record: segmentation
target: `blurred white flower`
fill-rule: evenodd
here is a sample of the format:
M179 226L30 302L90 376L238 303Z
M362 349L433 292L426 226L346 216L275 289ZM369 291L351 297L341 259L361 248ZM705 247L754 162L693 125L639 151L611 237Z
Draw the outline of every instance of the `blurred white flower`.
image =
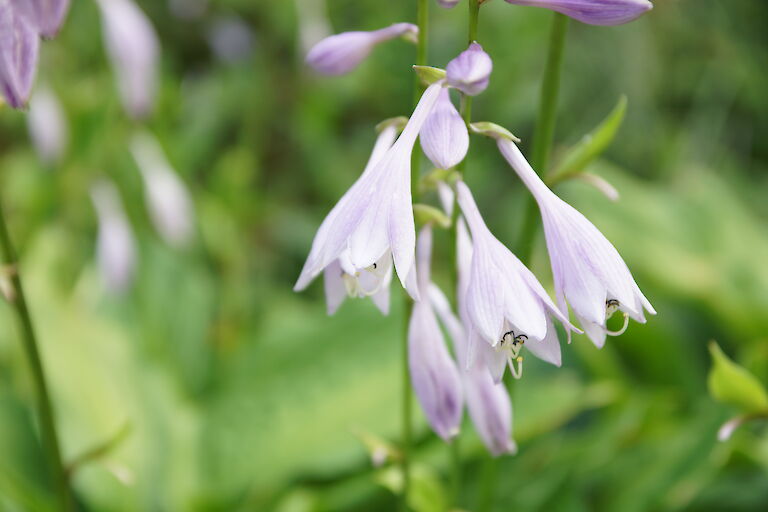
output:
M194 219L193 203L186 186L178 175L169 164L157 140L147 132L140 132L134 136L131 146L131 150L144 182L145 198L153 224L160 235L168 244L174 247L182 247L189 243L193 235Z
M124 107L132 118L144 118L151 113L158 84L159 41L156 32L144 12L131 0L96 0L102 14L103 37L116 78L118 88Z
M60 159L66 147L68 139L68 129L64 113L58 99L50 88L42 86L36 89L31 97L27 119L28 129L34 146L39 157L44 164L51 165Z
M97 260L99 270L107 289L115 293L119 293L125 291L131 283L134 277L136 262L136 246L132 230L122 205L118 192L112 183L104 180L93 185L91 189L91 197L98 217Z

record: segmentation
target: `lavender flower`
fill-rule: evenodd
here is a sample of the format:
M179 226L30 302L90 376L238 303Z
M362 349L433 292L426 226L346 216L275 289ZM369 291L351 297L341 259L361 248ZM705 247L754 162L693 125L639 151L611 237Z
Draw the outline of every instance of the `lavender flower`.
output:
M46 87L38 87L31 97L27 119L29 133L38 156L44 164L50 165L60 159L67 144L68 135L66 122L63 110L53 91Z
M431 427L443 440L449 440L458 434L461 421L463 404L462 393L462 385L458 370L448 351L429 299L414 302L408 331L409 367L415 393ZM418 235L417 258L419 288L423 297L428 298L430 284L430 264L432 245L432 232L430 226L425 226Z
M645 322L643 308L653 315L655 311L638 287L625 263L615 248L590 221L551 191L538 176L513 142L505 139L498 139L497 144L502 154L517 173L536 199L542 215L546 240L551 262L557 299L561 311L566 315L570 305L585 332L598 348L603 346L606 335L620 335L626 328L630 317L641 323ZM617 332L609 331L606 326L606 320L618 309L624 314L624 326Z
M58 32L63 22L70 5L70 0L12 0L15 6L20 9L42 37L47 38L53 38Z
M360 31L345 32L327 37L316 44L308 53L306 59L307 64L320 73L327 75L339 75L347 73L356 68L370 53L377 44L405 35L414 36L418 34L418 29L415 25L408 23L397 23L382 29L368 32Z
M326 217L316 235L309 255L294 290L303 290L324 269L337 260L349 283L349 289L358 290L365 295L373 295L372 291L360 287L363 283L360 279L362 272L377 273L382 283L386 274L382 274L390 253L400 281L414 299L419 297L413 266L415 245L415 231L410 188L410 156L417 136L438 98L443 83L438 82L427 88L397 141L385 151L386 141L381 136L363 173Z
M469 137L466 125L459 113L451 102L448 90L444 88L441 92L435 107L427 119L420 133L420 141L423 151L436 167L443 169L448 169L460 163L466 155L469 147Z
M437 0L437 3L442 7L447 9L455 7L459 2L461 0Z
M653 7L650 1L646 0L506 0L508 3L527 6L541 7L561 13L584 23L594 25L618 25L632 21Z
M178 175L169 164L157 140L147 132L136 134L132 143L131 149L142 176L145 188L145 199L149 209L150 217L157 231L168 244L174 247L182 247L188 244L193 234L194 218L192 199L185 185Z
M468 49L464 51L455 58L449 62L446 68L446 79L449 85L459 90L468 95L473 96L480 94L487 88L493 65L490 57L482 48L480 44L473 42Z
M119 91L124 108L132 118L144 118L150 113L157 87L159 48L158 37L148 18L132 0L97 0L102 16L103 36L116 77Z
M472 344L482 354L495 381L500 381L507 362L514 376L519 378L522 370L520 352L524 345L536 356L557 366L561 365L561 355L559 343L552 318L558 319L567 329L577 330L552 302L534 275L500 242L494 237L485 224L469 189L463 182L457 182L458 201L472 234L473 251L469 281L462 298L465 302ZM479 337L487 343L474 342Z
M94 185L91 190L91 196L97 214L99 225L97 244L97 259L100 272L107 287L110 291L117 293L123 292L129 285L134 275L136 259L135 243L131 228L122 206L118 192L110 182L104 181Z
M18 8L15 2L11 0L0 0L0 86L3 95L10 106L17 109L24 107L29 97L34 79L38 59L39 41L37 30L27 17Z

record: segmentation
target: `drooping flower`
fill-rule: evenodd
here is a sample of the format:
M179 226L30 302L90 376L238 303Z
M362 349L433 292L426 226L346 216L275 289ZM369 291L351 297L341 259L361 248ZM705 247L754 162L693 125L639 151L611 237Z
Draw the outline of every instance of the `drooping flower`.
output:
M58 32L63 22L70 5L70 0L11 0L11 2L19 8L32 24L41 36L45 38L53 38Z
M30 100L29 111L27 116L28 130L35 149L42 162L47 165L51 165L60 159L67 145L68 135L67 126L63 110L57 98L51 89L47 87L37 87Z
M38 59L39 41L37 29L31 22L17 7L15 2L11 0L0 0L0 85L3 95L10 106L17 109L24 107L29 97L34 79Z
M157 140L150 133L143 132L135 135L131 146L131 150L144 182L145 198L153 224L160 235L168 244L174 247L182 247L188 244L193 234L194 220L193 205L192 200L185 184L169 164Z
M417 249L418 285L421 295L424 299L414 303L410 319L408 333L408 360L412 384L419 402L432 429L444 440L449 440L459 433L463 407L462 386L458 368L448 352L443 335L429 299L432 235L431 226L424 226L419 235Z
M103 37L117 81L118 90L124 107L132 118L144 118L151 112L157 87L158 76L159 43L157 35L147 16L132 0L97 0L102 16Z
M561 322L566 329L577 330L554 304L536 278L499 240L495 238L485 224L469 189L463 182L457 182L458 202L471 231L473 251L469 281L463 293L473 347L483 356L495 381L500 381L507 363L514 376L519 377L522 370L520 352L524 346L539 358L557 366L561 365L561 352L553 318Z
M306 59L307 64L320 73L327 75L339 75L347 73L356 68L370 53L377 44L405 35L417 36L419 27L409 23L397 23L388 27L374 31L358 31L344 32L327 37L316 44L308 53Z
M446 80L449 85L459 90L468 95L473 96L480 94L487 88L493 65L490 56L485 52L480 44L474 42L470 44L469 48L461 53L455 58L449 62L446 68Z
M134 275L136 260L135 242L131 228L123 208L118 192L110 182L104 181L95 184L91 190L91 197L98 217L97 258L98 266L103 280L109 290L116 293L123 292L130 284Z
M595 226L579 212L552 192L537 175L515 144L510 140L498 139L497 144L503 156L517 173L536 199L542 216L546 241L550 257L558 304L563 314L567 314L569 304L585 332L598 347L603 347L606 335L617 335L623 333L630 317L641 323L645 322L643 309L654 315L655 310L639 289L627 266L615 248ZM609 331L606 326L607 319L618 309L624 314L624 327L618 332Z
M637 18L654 6L647 0L505 0L509 3L526 6L531 6L545 8L561 13L584 23L594 25L617 25L629 22Z
M327 267L338 260L349 290L361 292L365 295L372 295L372 291L362 287L365 283L360 279L364 272L378 273L379 283L383 283L385 266L391 257L400 281L414 299L419 297L413 266L415 246L415 232L410 183L410 157L416 138L439 95L443 83L438 82L427 88L400 136L392 146L387 148L387 137L380 137L369 162L362 174L326 217L314 238L311 251L293 290L301 291ZM390 144L395 132L389 132Z
M424 152L434 165L441 169L448 169L460 163L466 155L469 147L469 136L466 125L459 113L451 102L448 89L443 89L434 108L428 117L420 133L420 143Z

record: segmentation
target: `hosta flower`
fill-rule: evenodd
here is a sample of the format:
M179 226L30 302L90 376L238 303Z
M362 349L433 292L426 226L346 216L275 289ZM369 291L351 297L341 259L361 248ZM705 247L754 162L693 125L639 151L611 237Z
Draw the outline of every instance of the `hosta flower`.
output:
M415 393L431 427L442 439L449 440L458 434L463 410L462 385L458 368L448 352L443 335L429 299L432 234L430 226L425 226L419 234L417 250L418 284L423 300L414 303L408 328L408 360L412 383Z
M186 186L168 162L157 140L148 133L140 133L135 136L131 146L131 150L144 182L145 198L153 224L160 235L168 244L174 247L182 247L188 244L193 234L194 217L192 200Z
M595 25L618 25L632 21L653 7L650 1L646 0L505 0L509 3L527 6L541 7L559 12L584 23Z
M415 232L410 183L410 157L416 138L439 95L443 83L436 83L427 88L397 141L386 150L387 138L382 134L363 173L326 217L314 238L311 250L294 290L302 290L328 266L337 261L344 273L345 284L354 294L373 295L374 291L365 286L365 271L380 279L375 289L384 282L388 265L391 257L400 281L414 299L419 297L413 268L415 243ZM388 132L390 142L395 132Z
M70 0L11 0L11 2L21 9L42 37L49 38L53 38L58 32L63 22L70 4Z
M441 7L446 8L452 8L456 6L458 4L460 0L437 0L437 2Z
M124 291L131 283L134 273L136 261L136 253L134 237L117 190L111 183L104 181L94 185L91 190L91 196L96 212L98 220L97 255L98 266L103 280L109 290L118 293Z
M157 35L149 20L140 8L131 0L97 0L102 16L103 37L116 78L123 106L132 118L142 118L150 114L157 86L158 76L159 43Z
M448 169L460 163L466 155L469 145L469 137L466 125L459 113L451 102L448 89L443 89L440 93L437 103L424 124L419 137L421 146L425 154L435 166L441 169Z
M553 303L537 279L489 230L484 222L468 187L462 182L457 182L457 188L459 205L471 231L473 251L469 281L463 293L471 336L485 341L472 341L485 360L495 381L500 381L507 363L514 376L519 378L522 359L519 355L523 345L536 356L557 366L561 365L561 353L553 318L561 322L566 329L575 329Z
M29 111L27 117L28 129L35 149L40 159L47 165L51 165L61 158L67 144L68 135L67 126L63 110L55 94L48 87L37 87L30 100Z
M0 85L3 95L10 106L17 109L25 106L30 94L36 70L39 46L39 39L37 29L31 22L17 7L16 0L0 0Z
M655 310L639 289L628 268L616 249L588 219L552 192L538 176L512 141L500 139L496 142L502 154L517 173L536 199L542 215L546 241L551 262L558 304L563 313L567 314L569 304L587 335L599 348L604 344L606 335L617 335L623 333L630 317L641 323L645 322L643 308L653 315ZM606 321L616 310L624 313L624 326L617 332L607 330Z
M347 73L356 68L370 53L377 44L408 34L414 36L418 34L418 29L415 25L408 23L397 23L388 27L374 31L357 31L345 32L327 37L316 44L308 53L306 59L307 64L320 73L328 75L339 75Z
M459 90L468 95L474 96L481 93L487 88L493 65L490 56L485 52L480 44L473 42L468 49L464 51L455 58L449 62L446 68L446 80L449 85Z

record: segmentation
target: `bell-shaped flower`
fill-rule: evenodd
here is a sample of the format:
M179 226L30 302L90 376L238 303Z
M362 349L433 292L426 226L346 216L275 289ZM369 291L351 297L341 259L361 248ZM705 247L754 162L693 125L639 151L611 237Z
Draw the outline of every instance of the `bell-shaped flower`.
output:
M449 353L441 330L429 299L431 255L432 249L432 232L430 226L425 226L419 234L417 252L418 283L423 300L414 302L408 329L408 359L412 385L431 428L444 440L449 440L459 433L463 407L462 384L456 364Z
M363 272L376 273L383 283L390 254L400 281L414 299L419 298L414 271L415 231L411 197L410 162L411 153L419 132L438 98L443 83L437 82L426 89L398 140L388 149L386 143L391 141L395 131L388 131L388 137L380 136L372 155L363 173L326 217L314 238L311 251L293 290L301 291L329 265L337 260L349 281L348 289L361 291L366 295L373 295L360 279Z
M514 376L519 378L522 370L520 351L524 346L540 359L561 366L561 352L553 318L561 322L566 329L576 329L554 304L536 278L499 240L495 238L485 224L469 189L463 182L457 182L458 203L471 231L473 250L469 279L464 298L472 342L472 346L482 354L495 381L500 381L507 363Z
M118 88L124 108L132 118L144 118L149 114L152 108L157 87L158 77L159 43L156 32L144 12L131 0L97 0L102 16L103 37L116 78Z
M448 89L444 88L440 93L437 103L425 122L419 137L421 146L425 154L435 166L441 169L449 169L460 163L466 156L469 145L469 134L465 123L451 101Z
M128 220L123 208L118 192L111 183L104 181L94 185L91 190L91 197L98 217L97 259L99 270L106 287L111 291L117 293L123 292L130 284L135 273L136 257L135 240Z
M647 0L505 0L509 3L518 5L539 7L548 9L558 12L587 24L596 25L617 25L629 22L637 18L654 6Z
M455 58L449 62L446 68L446 80L449 85L468 95L473 96L480 94L487 88L493 65L492 61L490 57L476 41L470 44L469 48L461 53Z
M52 165L60 159L66 147L68 139L68 132L67 125L63 110L55 94L47 87L37 87L29 102L29 111L27 117L28 130L33 144L38 155L42 162L47 165Z
M585 332L598 347L603 347L606 335L620 335L626 328L630 317L641 323L645 322L643 308L653 315L655 310L639 289L628 268L616 249L594 225L579 212L552 192L537 175L515 144L507 139L498 139L497 144L502 154L529 189L537 202L541 212L547 246L550 258L558 303L562 312L567 314L570 305ZM618 331L609 331L606 326L607 319L618 309L624 314L624 326Z
M145 198L154 227L166 243L174 247L182 247L188 244L193 234L194 220L193 203L186 186L168 162L157 140L148 133L144 132L136 135L133 140L131 150L144 182Z
M38 59L39 41L37 29L31 22L16 6L16 2L9 0L0 0L0 86L3 95L10 106L17 109L24 107L29 97L34 79Z
M11 3L16 5L30 21L40 35L45 38L52 38L56 36L63 22L70 5L70 0L11 0Z
M306 59L307 64L320 73L327 75L339 75L347 73L356 68L370 53L377 44L406 35L414 36L418 35L418 27L409 23L397 23L388 27L374 31L357 31L345 32L329 36L317 43L308 53Z
M455 7L459 2L461 0L437 0L437 3L442 7L447 9Z

